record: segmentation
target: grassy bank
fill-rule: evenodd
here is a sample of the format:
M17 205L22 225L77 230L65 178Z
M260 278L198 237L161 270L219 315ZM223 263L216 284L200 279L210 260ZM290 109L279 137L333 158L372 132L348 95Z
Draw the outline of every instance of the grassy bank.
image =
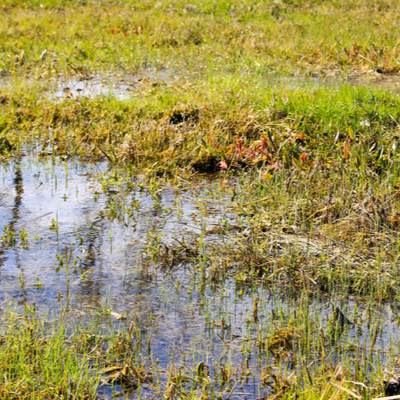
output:
M136 167L145 168L174 176L176 170L190 170L200 172L212 172L221 170L220 161L224 161L230 171L272 165L286 169L307 170L318 165L321 171L343 168L349 171L369 171L374 174L397 170L397 150L399 119L399 101L397 95L391 91L336 85L301 84L296 81L292 83L270 83L260 76L256 79L222 75L192 83L185 79L172 85L154 86L145 84L128 100L119 100L112 97L80 97L50 101L45 86L12 83L12 89L3 88L0 127L4 139L3 154L29 149L39 154L69 157L77 155L92 159L105 158L116 163L128 160Z

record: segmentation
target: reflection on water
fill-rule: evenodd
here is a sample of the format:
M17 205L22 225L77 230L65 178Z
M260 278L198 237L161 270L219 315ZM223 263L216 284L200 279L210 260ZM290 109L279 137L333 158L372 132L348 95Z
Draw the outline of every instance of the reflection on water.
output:
M82 96L86 97L103 96L114 96L121 100L126 99L133 95L138 88L145 86L155 86L170 83L176 76L175 72L168 70L164 70L158 71L147 69L136 75L120 75L116 74L105 77L94 76L86 77L82 77L78 76L64 79L60 78L54 82L55 87L50 90L53 94L54 98L73 97L77 97Z
M105 164L82 165L77 163L34 162L25 158L17 162L1 165L1 191L0 218L2 231L12 231L17 238L15 243L3 244L0 263L0 301L11 300L41 309L57 308L58 295L65 296L68 290L71 297L70 310L104 309L105 306L134 320L147 338L151 333L153 357L163 371L167 371L172 364L179 365L189 356L191 362L197 363L203 360L211 365L211 360L229 356L223 353L220 340L210 330L210 325L223 319L241 337L240 326L246 316L247 300L240 305L234 301L234 292L230 286L222 296L209 288L196 289L198 284L191 267L183 265L176 271L149 273L145 255L162 237L163 243L171 243L176 239L183 241L213 227L221 219L230 218L219 203L215 202L208 193L212 182L197 182L196 189L190 185L178 191L173 188L148 190L139 177L133 177L129 183L130 189L126 190L117 176L109 175ZM28 235L28 247L22 248L19 233L24 227ZM68 284L65 259L71 276ZM254 392L253 382L249 387L244 391ZM222 329L223 338L232 336ZM236 352L241 353L239 345Z
M12 282L18 279L22 268L27 301L53 302L55 293L65 290L65 268L60 268L60 258L65 258L66 251L70 270L77 272L72 275L71 285L75 298L83 303L95 301L109 291L118 295L126 291L126 286L137 286L137 261L148 244L154 237L163 235L164 239L182 238L187 233L201 229L201 225L214 224L223 214L222 210L209 208L207 217L201 216L202 191L177 193L175 189L164 189L152 194L145 187L139 178L132 178L130 184L135 189L126 191L116 177L112 182L102 174L108 170L104 164L99 164L83 166L77 163L36 163L25 160L18 163L2 164L1 169L2 178L0 218L2 226L17 233L24 227L29 235L29 251L22 249L18 242L8 248L2 248L2 298L6 293L17 299L23 294ZM43 280L43 289L38 289L37 280ZM198 225L197 218L202 218L202 223ZM145 286L149 282L140 282Z
M78 76L67 78L59 78L53 82L49 81L50 87L50 91L55 99L69 97L75 98L78 97L113 96L119 99L123 100L135 95L139 88L151 86L155 86L172 83L178 77L176 73L167 69L163 70L156 70L146 69L135 75L117 74L102 77L100 76Z
M231 278L213 285L209 273L201 273L198 260L184 262L175 270L164 270L150 260L149 254L160 249L160 243L171 245L177 240L221 240L218 234L204 239L204 233L222 222L237 223L235 216L227 212L230 199L216 197L220 187L217 181L198 180L192 184L185 182L179 190L175 187L158 187L153 183L148 185L138 176L122 178L103 163L83 165L77 162L39 162L26 158L0 165L0 226L4 238L0 250L0 298L35 307L39 310L57 309L59 296L71 295L70 311L102 310L107 309L128 317L116 324L128 324L133 320L142 332L143 356L158 366L160 386L165 388L172 373L182 368L195 371L201 361L207 366L210 376L221 377L209 383L222 398L239 399L258 399L270 395L270 387L262 382L265 371L274 371L278 374L301 376L304 365L301 345L295 345L296 334L292 335L290 351L282 355L275 337L277 330L296 323L296 313L304 312L319 336L319 327L327 327L332 317L332 304L323 300L285 297L273 286L246 287L236 285ZM377 361L391 365L398 352L398 331L394 316L397 311L394 305L366 306L339 297L330 299L349 319L362 321L351 326L346 334L337 339L349 346L346 353L335 352L335 346L325 350L333 365L354 356L368 348L370 341L374 341L374 356L371 360L371 373ZM232 388L221 383L222 373L229 366L232 376L240 377ZM371 332L375 321L385 321L385 328L378 338L372 339ZM154 396L151 386L146 384L130 398ZM317 367L321 361L316 342L312 361L308 368ZM294 329L308 329L305 324ZM256 298L259 309L255 317ZM110 389L101 388L106 396ZM70 277L68 284L67 264Z
M147 68L141 70L135 74L121 74L117 73L104 75L89 75L59 76L46 79L20 78L0 77L0 89L6 90L16 82L24 87L31 86L35 87L39 86L44 92L44 95L56 100L66 98L93 97L101 96L114 97L121 100L125 100L136 95L140 89L145 89L149 87L172 84L182 76L174 70L166 69L159 70Z

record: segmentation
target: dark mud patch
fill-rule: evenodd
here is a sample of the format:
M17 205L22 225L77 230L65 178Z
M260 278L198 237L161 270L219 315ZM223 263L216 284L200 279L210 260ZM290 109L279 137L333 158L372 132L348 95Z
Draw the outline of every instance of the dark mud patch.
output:
M0 137L0 154L6 154L13 150L15 146L5 137Z
M188 106L186 107L179 107L174 109L171 113L172 114L167 115L168 121L170 124L177 125L182 123L187 122L197 123L199 120L199 110L197 109L193 109Z
M197 172L202 173L213 173L217 172L221 170L221 168L220 164L221 160L219 157L213 156L206 156L199 158L197 161L192 164L193 169Z

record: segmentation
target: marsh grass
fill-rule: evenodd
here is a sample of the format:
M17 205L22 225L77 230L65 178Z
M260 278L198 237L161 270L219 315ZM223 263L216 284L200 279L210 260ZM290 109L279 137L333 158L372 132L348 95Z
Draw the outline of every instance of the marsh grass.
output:
M198 232L166 242L159 231L149 233L143 256L136 262L138 272L155 281L185 269L192 281L188 296L197 295L207 337L191 338L181 359L173 352L162 370L151 352L152 336L132 318L116 326L104 310L81 325L78 318L57 318L51 323L25 306L23 317L9 310L1 324L0 362L6 372L0 376L0 398L94 398L101 396L100 383L115 391L125 389L123 395L140 397L150 386L151 393L169 399L230 398L252 378L263 391L258 398L285 399L320 399L373 398L384 394L383 378L398 371L398 324L400 189L398 146L400 135L400 104L394 79L391 90L369 85L368 79L353 87L348 77L363 76L386 81L398 73L398 41L399 3L391 0L371 1L192 2L123 1L119 2L28 1L6 0L0 5L1 23L0 153L3 163L24 156L90 162L105 161L110 168L102 176L101 189L108 197L103 218L125 222L141 211L137 202L127 207L126 197L113 194L139 190L130 179L138 171L146 176L148 189L157 206L162 185L173 185L184 192L197 184L202 174L212 173L216 182L208 196L223 206L228 216L210 230L203 222L212 204L200 198ZM87 80L109 74L119 74L134 85L127 100L112 96L73 96L67 92L61 100L52 94L60 81L70 77ZM148 67L176 71L176 79L136 79ZM14 246L18 237L9 225L3 245ZM243 316L240 333L232 331L233 314ZM66 249L59 265L67 267L68 254ZM227 301L225 292L234 289L234 298ZM170 212L180 213L179 204ZM177 279L173 290L181 290ZM324 80L334 75L341 80Z
M398 348L398 327L397 274L385 263L396 258L397 247L391 241L397 234L373 213L362 214L357 208L339 206L332 218L323 211L308 219L315 211L307 208L307 199L314 199L318 210L330 192L323 175L316 174L311 182L300 178L309 172L276 170L268 181L257 171L222 176L203 193L198 182L178 179L183 193L192 191L198 194L196 214L191 213L191 223L198 227L197 232L166 241L162 234L162 225L148 233L146 245L134 268L144 282L154 282L163 287L165 307L176 296L186 299L185 305L196 328L196 335L187 336L183 346L159 343L156 333L166 328L164 315L145 313L140 319L140 297L128 294L115 299L116 307L136 299L124 315L119 314L106 307L77 311L73 301L63 305L61 317L51 323L30 308L21 316L11 312L4 315L1 351L2 362L8 374L2 384L6 396L52 398L56 396L83 398L108 397L113 391L132 398L150 394L167 398L222 398L237 397L253 383L260 395L286 399L352 398L348 391L361 398L372 399L384 393L383 379L397 372ZM131 172L120 166L115 166L101 176L101 191L108 196L104 211L106 218L127 226L135 217L129 207L129 193L146 192L154 198L155 207L163 204L159 195L163 186L174 183L153 175L149 177L146 186L132 178ZM331 171L330 178L339 187L332 192L341 198L348 198L346 182L340 172ZM215 206L223 207L226 217L210 229L205 222ZM356 215L361 219L355 229L368 240L378 240L365 247L351 231ZM57 273L71 286L79 279L79 270L68 279L65 265ZM77 249L88 239L83 231L80 242L70 242L71 250ZM371 184L388 186L378 177ZM370 201L373 206L380 205L378 196ZM389 246L382 248L380 232ZM139 216L142 206L136 203L135 210ZM307 185L316 189L316 194L306 190ZM179 201L174 211L179 219ZM18 246L21 237L9 245ZM356 206L361 199L356 197L352 201ZM339 238L348 231L349 239ZM171 336L177 332L169 326ZM189 280L185 286L182 274ZM345 225L347 214L351 223ZM375 236L367 236L371 229Z
M5 316L6 321L2 325L0 357L3 371L0 387L0 394L2 398L16 399L27 398L43 399L48 398L67 398L71 397L83 399L95 397L96 389L99 380L92 368L98 366L99 360L82 349L89 336L77 329L72 333L63 321L60 326L55 322L46 323L46 318L27 318L12 312ZM97 336L93 335L93 347L99 346Z
M99 399L114 393L118 396L132 392L145 382L151 382L153 378L144 364L139 364L137 340L140 340L140 334L134 322L116 332L110 319L113 313L107 310L80 312L78 319L72 310L63 310L64 317L60 318L55 313L50 319L48 315L36 313L33 307L26 307L25 315L18 314L9 304L3 318L1 337L0 356L3 373L0 383L0 398L15 399L33 398L38 399ZM118 320L122 317L114 313Z
M4 143L10 143L2 147L2 154L28 146L38 154L68 157L77 155L92 159L105 158L114 163L129 161L135 166L173 175L178 171L193 167L203 172L220 170L219 162L224 161L231 170L272 165L308 171L317 166L326 171L341 167L348 171L369 171L376 175L395 168L399 121L397 96L389 91L348 86L271 84L257 79L223 76L193 83L186 80L166 87L143 86L131 99L123 101L110 97L64 99L60 101L49 101L43 88L22 82L20 87L14 81L12 92L7 92L7 100L1 105L2 111L0 123ZM201 165L211 163L209 170Z
M112 97L66 99L59 101L44 100L40 86L14 87L2 105L3 135L13 146L3 151L3 160L22 157L23 152L34 156L65 159L78 157L89 162L105 160L111 170L102 176L101 188L105 194L117 191L147 190L157 203L159 189L166 183L188 191L199 178L198 165L210 165L218 182L210 189L209 196L216 205L223 199L227 214L235 216L210 229L199 223L200 233L167 244L154 232L138 267L150 280L190 267L198 294L209 286L214 298L220 297L223 284L235 286L238 305L250 296L241 353L243 358L220 363L215 360L199 367L203 359L214 360L210 353L199 353L195 339L190 343L195 360L184 368L172 356L165 373L153 360L140 356L133 338L129 339L129 327L118 327L122 335L127 335L125 355L114 362L83 352L66 357L75 382L82 382L76 389L77 396L95 398L99 380L97 371L114 365L120 375L129 361L146 359L157 379L150 383L151 390L172 399L185 395L190 398L228 397L251 376L258 380L264 391L280 398L352 398L344 388L363 398L373 398L384 392L383 378L397 371L397 320L395 316L398 299L399 210L398 199L399 181L397 148L398 134L398 98L391 92L357 87L257 85L234 77L214 78L212 96L205 82L183 82L179 93L176 86L145 89L136 100L122 101ZM56 358L36 349L45 335L38 329L32 349L20 347L21 351L38 353L25 377L21 366L7 381L6 393L39 390L37 386L18 384L29 380L40 359L47 363L46 376L37 378L42 391L59 395L75 389L62 371L52 366ZM224 317L206 306L203 311L211 338L234 338ZM112 195L107 202L107 218L128 221L132 217L124 195ZM135 171L146 171L148 189L133 184L130 178ZM29 344L29 329L23 324L20 337L7 333L12 348L14 339ZM56 335L52 347L60 354L68 350L64 338ZM137 397L142 392L135 371L126 379L135 383ZM205 218L212 203L200 200L201 215ZM5 359L8 370L14 371L13 360ZM133 364L137 370L144 362L140 361ZM94 325L90 334L97 334Z
M272 71L295 73L340 74L355 70L363 73L377 70L381 73L393 74L398 72L398 38L396 29L399 22L398 2L393 0L367 1L267 1L263 2L249 1L176 1L170 2L153 0L112 2L108 1L84 2L50 0L41 2L31 1L5 0L1 5L2 21L0 36L2 47L0 67L6 73L25 73L43 77L64 72L86 74L108 70L134 71L144 66L187 66L192 70L213 70L242 72L251 69L259 72Z

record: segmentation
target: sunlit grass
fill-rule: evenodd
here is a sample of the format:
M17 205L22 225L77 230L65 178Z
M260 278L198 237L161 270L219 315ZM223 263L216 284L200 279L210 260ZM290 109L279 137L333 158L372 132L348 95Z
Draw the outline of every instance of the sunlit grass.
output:
M140 397L141 384L149 384L152 392L168 399L229 398L234 391L252 377L276 399L320 399L373 398L384 394L383 378L395 372L398 355L397 320L400 207L400 181L398 149L400 134L400 103L396 81L389 78L399 73L398 48L399 3L393 0L345 1L172 1L29 1L5 0L0 6L0 158L5 163L25 156L87 162L107 161L110 169L102 175L101 189L105 194L118 182L118 190L135 191L135 184L124 185L134 173L144 174L155 202L164 183L188 190L202 174L214 173L215 184L209 194L217 203L224 197L226 212L235 216L235 226L226 220L209 231L199 224L199 234L165 244L159 231L149 233L143 256L135 265L154 280L183 266L190 266L193 290L201 300L201 313L207 333L223 347L224 363L197 349L199 338L191 338L187 349L192 361L178 366L172 356L167 370L161 371L151 352L151 335L131 320L115 328L102 309L85 325L64 317L49 323L25 304L22 317L9 310L1 324L0 362L5 372L0 378L0 398L29 398L96 399L102 378L110 393L120 385L130 395ZM127 96L73 96L66 87L65 96L53 97L61 79L110 79L111 74L132 83ZM105 217L125 221L133 217L125 198L109 195ZM239 337L225 320L236 304L248 305ZM205 287L222 303L225 289L234 290L233 308L215 310L204 292ZM18 242L13 224L4 227L3 253ZM240 338L242 359L231 360L229 331L232 341ZM201 206L202 218L208 215L206 204ZM140 77L151 68L153 77ZM363 76L355 86L350 78ZM174 79L161 76L167 69Z
M362 73L376 69L390 73L398 71L397 27L399 23L399 3L393 0L369 1L264 1L196 1L189 3L185 1L125 1L114 3L107 1L26 1L8 0L2 3L2 24L0 28L1 52L0 67L6 73L24 73L44 77L56 73L73 73L75 69L87 72L116 71L134 71L144 66L177 66L194 70L211 70L243 72L247 69L260 72L273 71L295 73L342 74L354 69Z

